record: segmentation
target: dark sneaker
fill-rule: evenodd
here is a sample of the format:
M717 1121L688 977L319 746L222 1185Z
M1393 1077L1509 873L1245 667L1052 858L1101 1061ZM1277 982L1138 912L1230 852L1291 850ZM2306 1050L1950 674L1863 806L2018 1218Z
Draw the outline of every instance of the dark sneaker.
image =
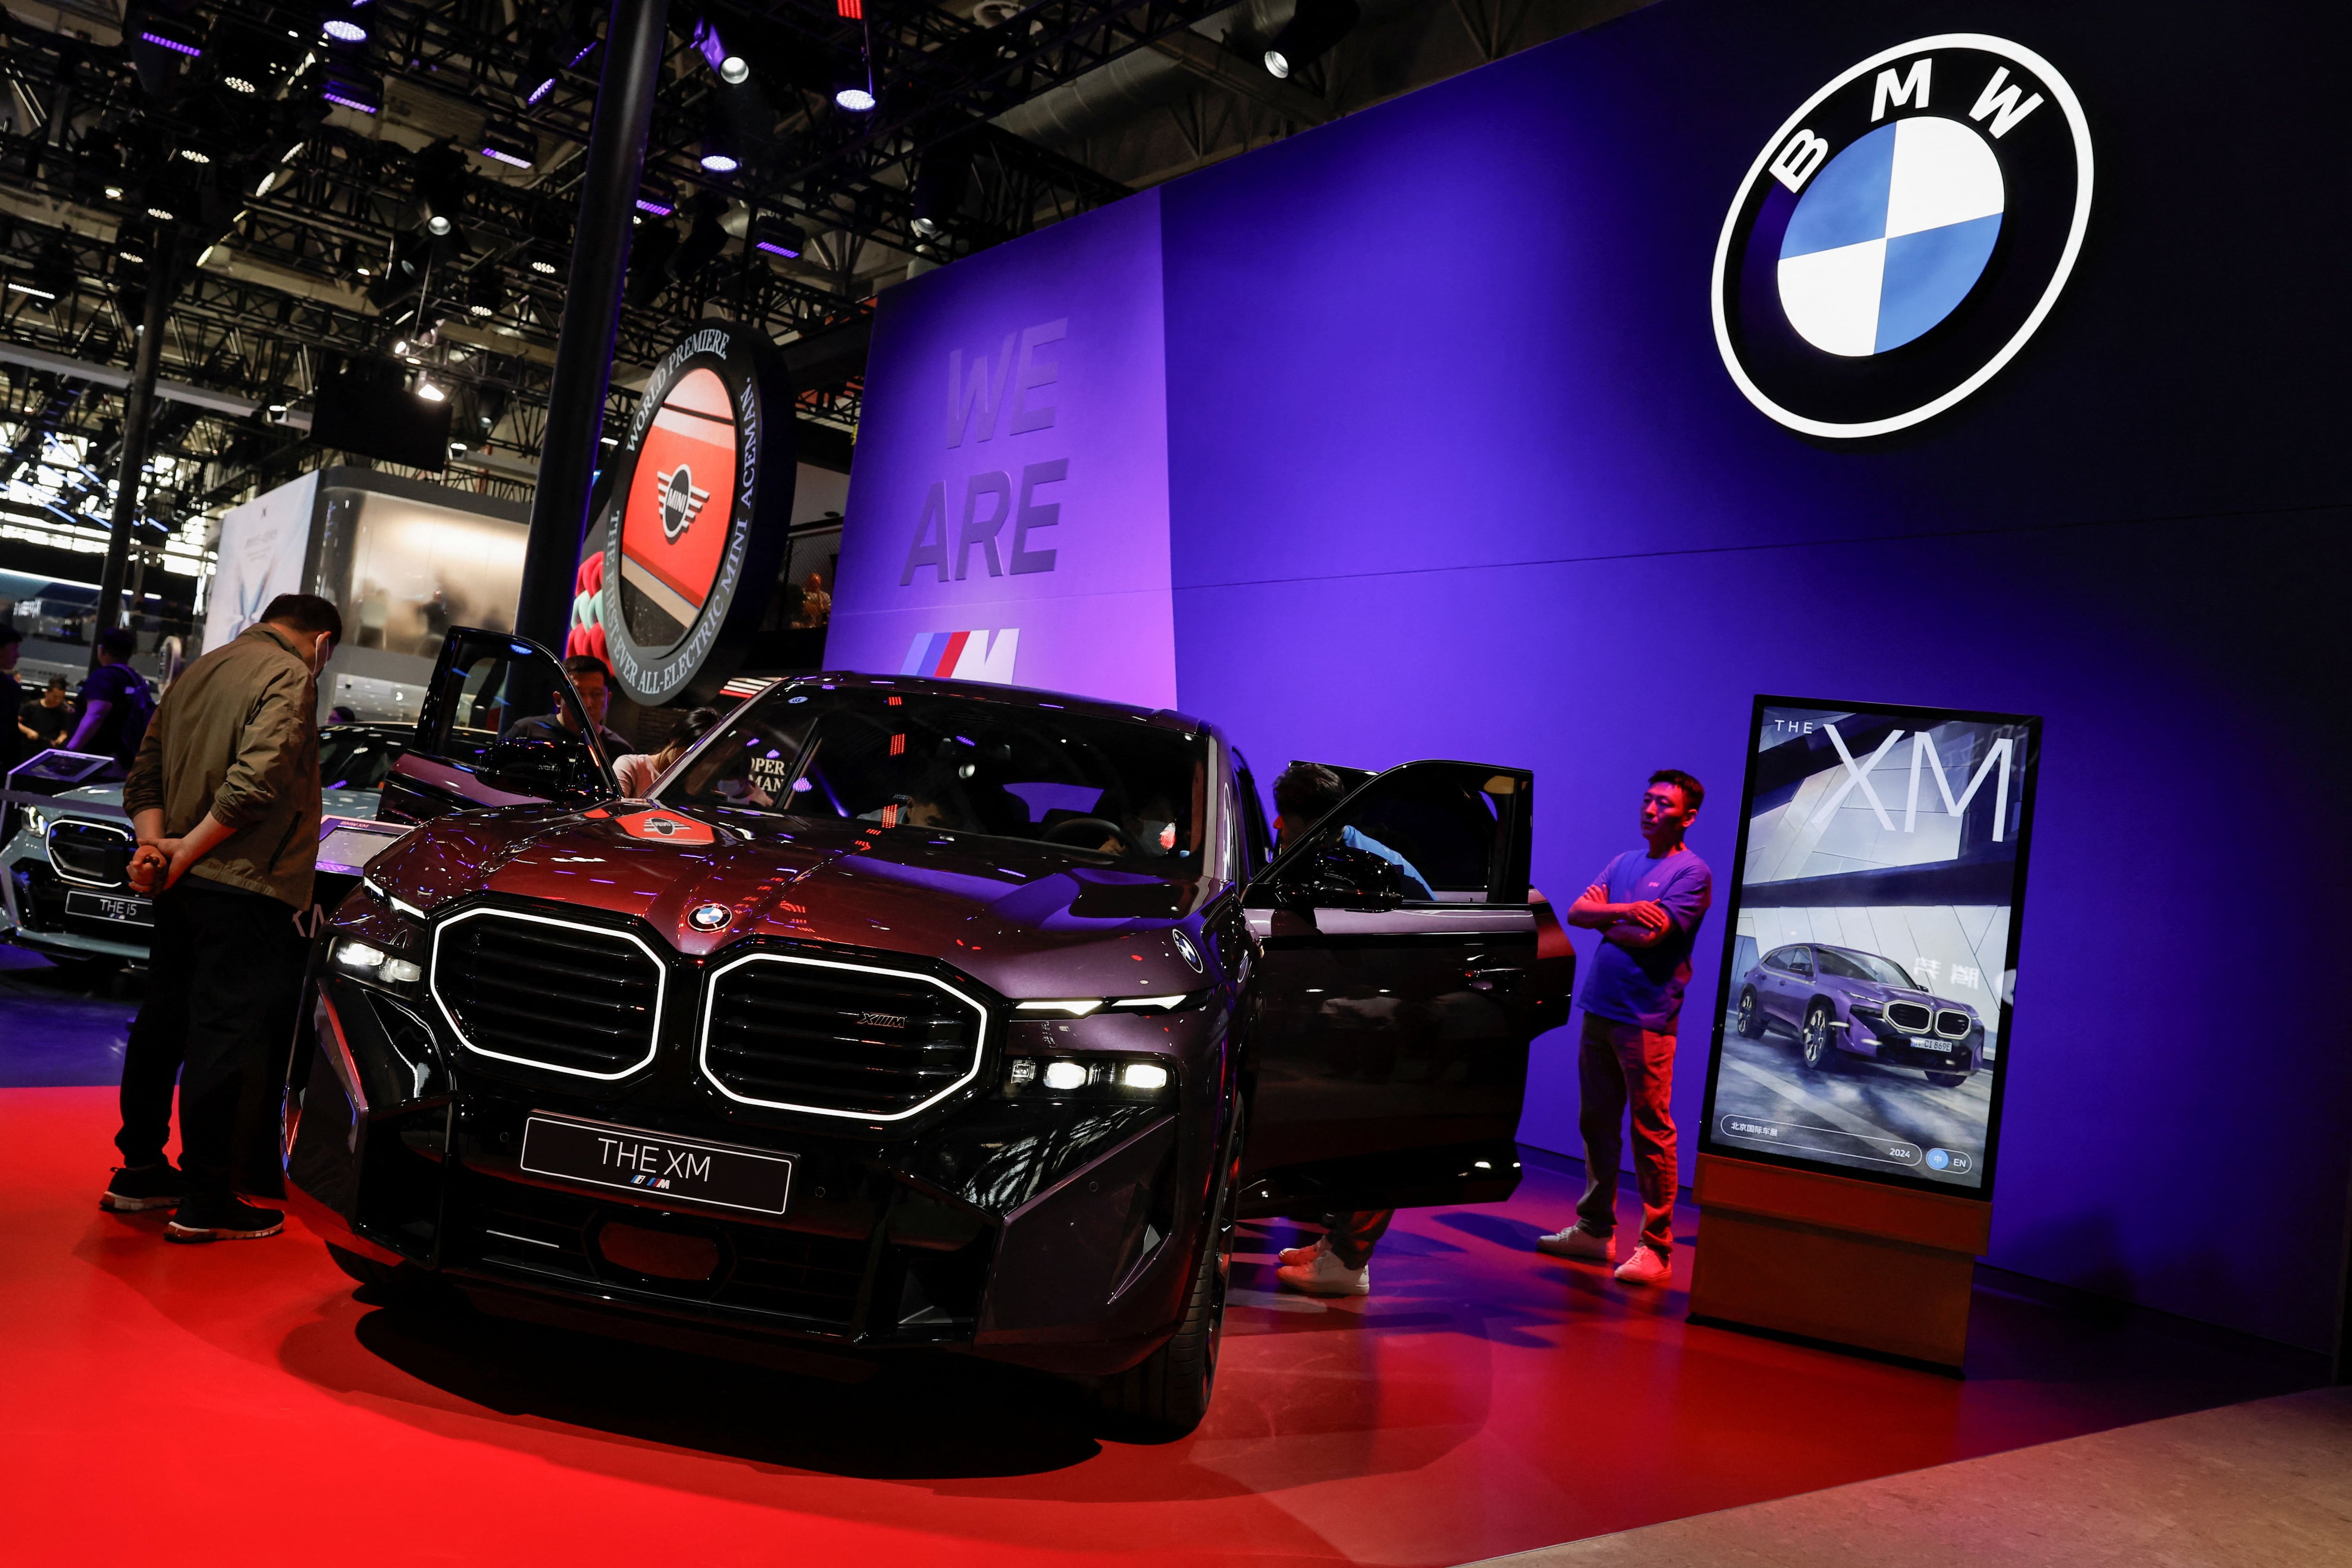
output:
M151 1166L117 1168L107 1190L101 1195L100 1207L120 1212L135 1212L179 1207L185 1194L183 1175L166 1161Z
M234 1197L215 1199L188 1199L166 1228L167 1239L176 1242L200 1242L230 1239L255 1239L277 1234L283 1229L284 1217L280 1211L247 1205Z

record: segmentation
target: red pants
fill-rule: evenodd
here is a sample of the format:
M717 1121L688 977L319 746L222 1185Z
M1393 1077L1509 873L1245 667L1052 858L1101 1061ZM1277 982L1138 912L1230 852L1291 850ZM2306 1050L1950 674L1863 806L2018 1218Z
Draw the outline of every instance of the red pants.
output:
M1596 1237L1610 1237L1616 1227L1614 1203L1622 1149L1621 1126L1630 1107L1637 1185L1644 1212L1641 1240L1664 1257L1671 1251L1673 1207L1676 1190L1675 1130L1671 1117L1670 1100L1675 1037L1586 1013L1580 1045L1580 1128L1588 1173L1588 1186L1577 1207L1578 1228Z

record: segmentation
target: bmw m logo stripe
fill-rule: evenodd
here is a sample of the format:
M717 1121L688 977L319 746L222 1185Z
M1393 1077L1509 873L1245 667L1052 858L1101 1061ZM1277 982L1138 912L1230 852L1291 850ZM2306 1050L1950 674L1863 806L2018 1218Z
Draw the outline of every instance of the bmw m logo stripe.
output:
M903 675L963 679L1004 684L1013 684L1020 631L1013 628L996 631L961 631L915 633L898 673Z
M1846 70L1807 100L1759 151L1726 218L1715 257L1712 308L1718 348L1734 382L1756 407L1788 428L1818 437L1853 438L1893 433L1933 417L1974 393L2014 357L2050 313L2079 256L2091 204L2092 160L2087 124L2074 94L2047 60L2017 44L1979 34L1927 37L1880 53Z

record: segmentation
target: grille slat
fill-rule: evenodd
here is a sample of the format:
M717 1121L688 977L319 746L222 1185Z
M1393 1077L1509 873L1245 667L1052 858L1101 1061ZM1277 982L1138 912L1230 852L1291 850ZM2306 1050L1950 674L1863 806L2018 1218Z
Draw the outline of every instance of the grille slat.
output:
M568 1072L612 1078L641 1065L652 1057L663 970L651 955L622 934L581 926L550 926L496 910L467 918L444 931L438 944L433 987L473 1048Z
M984 1013L929 982L908 975L827 969L781 959L757 959L725 971L715 982L702 1052L705 1072L730 1092L761 1103L843 1114L889 1116L909 1113L941 1093L973 1071L984 1035Z

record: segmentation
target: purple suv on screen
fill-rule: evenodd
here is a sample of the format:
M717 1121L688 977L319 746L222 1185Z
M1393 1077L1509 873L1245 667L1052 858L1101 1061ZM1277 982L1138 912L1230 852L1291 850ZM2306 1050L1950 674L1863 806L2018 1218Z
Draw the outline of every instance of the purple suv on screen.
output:
M1878 955L1822 944L1798 944L1769 951L1739 979L1736 1003L1738 1032L1747 1039L1761 1039L1776 1026L1796 1035L1808 1071L1826 1071L1837 1065L1841 1054L1873 1059L1883 1065L1921 1069L1932 1084L1956 1088L1986 1066L1984 1024L1975 1009L1966 1003L1932 995L1895 962Z

